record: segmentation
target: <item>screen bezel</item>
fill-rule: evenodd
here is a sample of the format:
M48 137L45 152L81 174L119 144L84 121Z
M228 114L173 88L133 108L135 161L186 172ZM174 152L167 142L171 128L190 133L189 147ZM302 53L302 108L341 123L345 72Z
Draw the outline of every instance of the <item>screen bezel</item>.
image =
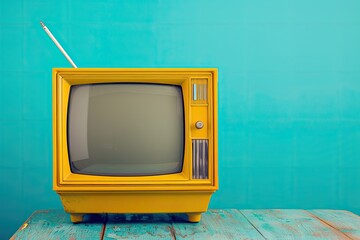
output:
M213 85L216 77L217 71L213 69L202 70L186 69L117 69L55 69L53 73L54 82L53 86L54 136L54 190L100 190L103 186L107 189L127 189L132 190L135 186L137 189L152 190L172 189L185 188L191 190L209 188L217 189L217 168L215 163L217 152L215 139L216 129L216 108L215 104L211 104L216 97L216 92ZM169 174L149 176L100 176L71 173L68 155L67 136L67 113L71 86L84 84L107 83L120 83L118 82L137 83L148 83L174 85L180 86L183 92L185 139L183 167L181 172ZM191 132L195 129L190 125L191 118L189 109L191 105L191 77L200 77L198 76L207 77L211 83L209 89L209 109L209 125L214 127L209 129L209 179L191 179Z

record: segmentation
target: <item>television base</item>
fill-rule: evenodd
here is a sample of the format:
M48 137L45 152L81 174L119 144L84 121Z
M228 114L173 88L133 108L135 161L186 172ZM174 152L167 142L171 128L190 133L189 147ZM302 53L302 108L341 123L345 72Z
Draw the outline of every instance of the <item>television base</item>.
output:
M203 191L169 191L155 192L152 191L148 192L65 192L59 193L63 205L66 212L70 213L70 218L73 223L82 222L84 214L108 213L121 214L126 214L167 213L186 213L188 217L188 222L199 222L201 219L201 214L207 210L210 199L213 192Z
M187 213L188 219L189 222L196 223L200 222L202 213ZM83 221L84 215L85 214L74 213L70 213L70 219L72 223L79 223Z

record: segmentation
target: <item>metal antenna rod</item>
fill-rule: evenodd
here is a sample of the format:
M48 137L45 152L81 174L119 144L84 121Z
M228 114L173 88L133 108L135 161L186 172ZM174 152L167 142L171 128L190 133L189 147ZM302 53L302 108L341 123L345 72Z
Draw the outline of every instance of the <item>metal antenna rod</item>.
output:
M49 29L45 26L43 22L40 22L41 25L44 30L55 44L62 53L71 64L74 68L78 68L77 67L75 64L66 52L62 47L60 44L52 34Z

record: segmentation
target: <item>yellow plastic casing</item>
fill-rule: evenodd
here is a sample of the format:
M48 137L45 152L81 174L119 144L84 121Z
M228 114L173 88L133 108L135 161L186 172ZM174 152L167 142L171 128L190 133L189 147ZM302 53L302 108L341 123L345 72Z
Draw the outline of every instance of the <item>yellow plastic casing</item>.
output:
M190 221L196 222L200 220L200 213L207 210L211 195L218 187L217 140L217 69L140 69L96 68L55 68L53 72L53 189L60 195L65 211L71 213L73 222L81 221L82 214L91 213L188 213ZM67 119L70 90L71 86L85 84L108 83L124 83L147 83L176 85L181 86L183 94L185 129L185 138L183 168L180 173L150 176L100 176L71 173L67 141ZM208 179L193 179L192 168L192 142L196 139L208 140ZM194 86L197 82L199 86L207 86L202 88L202 94L207 96L194 96ZM194 126L197 121L203 122L204 126L200 130Z

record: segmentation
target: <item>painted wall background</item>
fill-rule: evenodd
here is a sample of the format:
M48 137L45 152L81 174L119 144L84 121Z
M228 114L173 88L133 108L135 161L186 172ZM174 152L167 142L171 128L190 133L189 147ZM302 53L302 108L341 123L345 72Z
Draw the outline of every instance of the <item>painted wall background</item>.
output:
M198 1L135 1L95 0L87 1L16 0L0 1L0 238L8 238L35 209L61 208L59 198L52 190L51 68L56 67L71 67L40 27L39 20L43 20L80 67L219 67L219 144L220 190L212 197L211 208L322 208L347 209L360 215L360 1L351 0L289 1L285 0L263 1L256 0Z

